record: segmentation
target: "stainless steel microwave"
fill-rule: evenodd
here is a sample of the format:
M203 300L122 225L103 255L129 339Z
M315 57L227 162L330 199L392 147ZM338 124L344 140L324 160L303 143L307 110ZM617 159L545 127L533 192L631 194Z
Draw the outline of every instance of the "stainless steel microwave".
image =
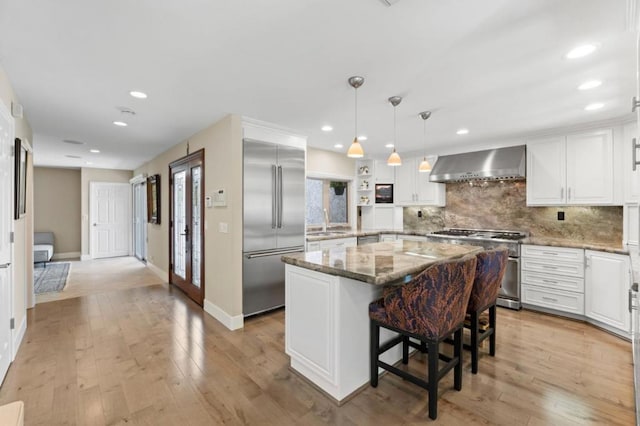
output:
M393 188L393 184L375 184L375 204L394 204Z

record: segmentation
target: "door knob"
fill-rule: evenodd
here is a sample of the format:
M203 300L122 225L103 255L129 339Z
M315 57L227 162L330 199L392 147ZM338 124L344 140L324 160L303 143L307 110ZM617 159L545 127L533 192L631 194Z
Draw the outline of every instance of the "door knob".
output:
M98 225L95 223L93 223L93 226L95 227Z

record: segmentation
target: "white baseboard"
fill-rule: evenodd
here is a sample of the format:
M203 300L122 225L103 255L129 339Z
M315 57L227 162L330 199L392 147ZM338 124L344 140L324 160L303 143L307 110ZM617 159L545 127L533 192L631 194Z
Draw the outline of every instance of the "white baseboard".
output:
M164 281L162 282L168 282L168 273L147 260L146 266L154 273Z
M235 330L243 328L243 315L231 316L219 307L211 302L205 299L204 302L204 311L206 312L220 322L226 327L230 330Z
M52 260L68 259L75 258L81 258L81 253L79 252L66 252L64 253L57 253L53 255Z
M27 326L27 318L26 311L21 323L18 328L14 329L12 333L13 341L13 351L12 358L14 361L18 351L23 339L26 332Z
M86 255L84 254L80 256L81 260L81 261L90 260L92 260L93 259L91 255Z

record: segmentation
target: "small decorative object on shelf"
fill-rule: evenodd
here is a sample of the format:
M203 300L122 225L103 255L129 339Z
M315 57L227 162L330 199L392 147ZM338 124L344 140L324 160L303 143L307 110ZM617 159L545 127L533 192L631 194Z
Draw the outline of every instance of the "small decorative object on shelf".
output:
M359 169L359 174L363 175L367 175L369 174L369 170L368 166L364 165L366 166L361 166Z
M365 180L361 182L360 189L366 190L369 189L369 182L366 180Z
M360 204L363 205L367 205L371 202L370 201L368 196L360 196Z

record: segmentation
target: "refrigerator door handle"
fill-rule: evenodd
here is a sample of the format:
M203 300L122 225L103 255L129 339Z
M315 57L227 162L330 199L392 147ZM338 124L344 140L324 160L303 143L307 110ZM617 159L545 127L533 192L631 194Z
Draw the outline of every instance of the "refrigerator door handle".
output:
M282 166L277 166L277 173L278 189L277 193L278 203L278 220L277 227L282 228L283 223L282 219L283 205L283 175Z
M286 249L278 251L256 252L257 253L247 254L244 256L248 259L251 259L264 257L271 256L275 256L294 253L300 252L304 252L304 248L296 248L292 249Z
M277 169L276 165L271 165L272 177L272 215L271 228L274 229L276 228L277 220L277 190Z

